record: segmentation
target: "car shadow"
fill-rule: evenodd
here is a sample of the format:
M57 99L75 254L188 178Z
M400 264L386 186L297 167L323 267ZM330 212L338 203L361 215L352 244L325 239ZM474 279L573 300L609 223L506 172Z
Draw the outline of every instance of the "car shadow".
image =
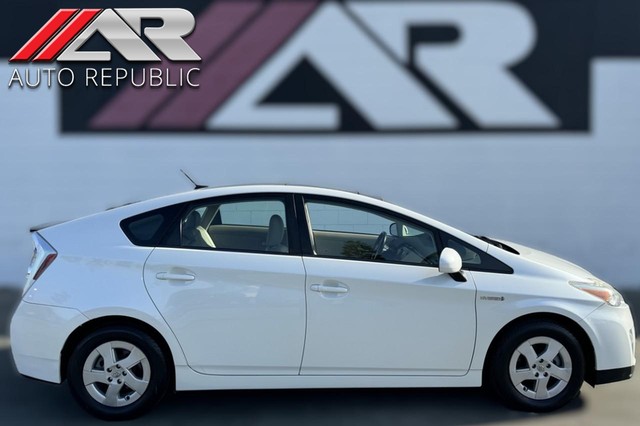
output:
M172 395L144 419L155 422L171 417L189 416L190 425L208 422L223 424L281 425L324 425L328 424L337 425L414 424L465 425L514 421L549 416L581 409L584 403L580 396L562 409L552 414L540 414L526 413L509 410L493 399L484 389L450 388L446 389L345 389L233 391L184 392Z

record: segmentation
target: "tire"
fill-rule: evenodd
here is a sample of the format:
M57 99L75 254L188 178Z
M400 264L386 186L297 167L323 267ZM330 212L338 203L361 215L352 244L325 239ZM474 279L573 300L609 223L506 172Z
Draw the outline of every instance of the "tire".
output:
M584 355L580 343L568 330L552 322L546 321L528 322L511 330L500 341L490 360L487 380L495 392L508 407L518 410L533 412L546 412L555 410L565 405L579 394L584 379L585 369Z
M88 412L102 419L109 420L119 420L130 419L144 414L162 399L169 386L168 370L165 356L156 342L146 334L132 327L116 326L95 331L82 340L69 358L67 376L71 392L80 405ZM105 361L109 356L113 357L111 361Z

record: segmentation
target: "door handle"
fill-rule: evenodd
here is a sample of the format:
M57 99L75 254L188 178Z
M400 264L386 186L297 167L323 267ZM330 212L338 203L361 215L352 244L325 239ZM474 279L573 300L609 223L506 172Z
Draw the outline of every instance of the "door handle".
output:
M193 281L195 280L195 276L190 274L179 274L175 273L159 272L161 273L157 273L156 278L159 280L163 280L184 281Z
M348 292L348 289L345 287L331 286L327 286L318 284L314 284L310 287L312 291L314 291L324 293L339 293L343 294Z

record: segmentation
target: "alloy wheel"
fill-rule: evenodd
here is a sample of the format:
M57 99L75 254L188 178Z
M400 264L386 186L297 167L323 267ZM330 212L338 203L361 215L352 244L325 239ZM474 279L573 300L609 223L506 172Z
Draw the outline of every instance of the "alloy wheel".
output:
M87 391L92 398L101 404L111 407L123 407L131 404L138 400L147 390L151 375L150 363L143 351L133 344L122 341L109 341L98 346L88 355L83 366L82 379Z
M550 337L539 336L528 339L518 346L511 357L509 367L509 374L511 382L518 392L528 398L536 400L547 400L561 393L567 386L572 376L572 360L566 348L558 341Z

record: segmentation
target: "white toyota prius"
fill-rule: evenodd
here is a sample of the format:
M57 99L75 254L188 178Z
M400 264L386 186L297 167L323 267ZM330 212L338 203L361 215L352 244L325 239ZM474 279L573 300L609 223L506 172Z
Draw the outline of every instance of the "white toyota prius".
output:
M23 296L11 322L11 348L18 371L26 376L54 383L68 382L75 398L87 411L105 419L123 419L143 414L169 391L220 389L386 387L490 387L511 408L532 411L548 411L561 407L577 395L584 381L596 385L631 378L635 364L635 331L629 308L615 289L575 264L519 245L472 236L412 211L363 195L311 187L269 185L202 189L133 204L32 232L35 248Z

